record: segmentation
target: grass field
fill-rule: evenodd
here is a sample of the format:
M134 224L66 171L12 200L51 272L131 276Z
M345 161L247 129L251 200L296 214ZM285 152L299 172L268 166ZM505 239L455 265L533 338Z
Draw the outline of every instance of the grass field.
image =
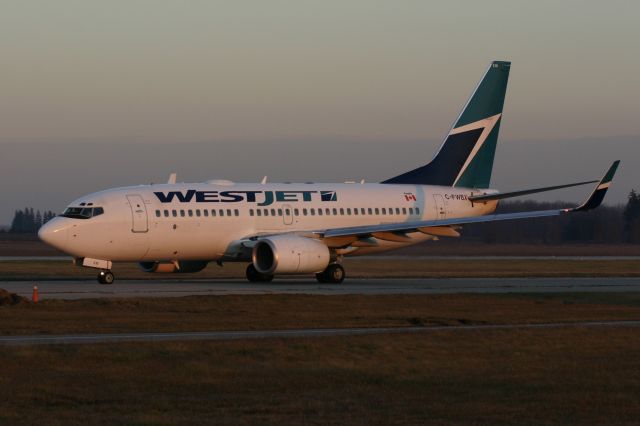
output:
M574 258L513 259L435 258L396 258L392 259L371 257L345 259L344 264L348 277L376 278L395 277L401 278L418 277L446 278L451 277L601 277L640 277L640 259L587 259L583 260ZM43 279L95 279L97 271L93 269L74 267L69 260L35 260L31 261L0 261L0 281ZM209 279L244 278L245 264L229 263L221 267L212 262L204 271L192 274L153 274L142 272L135 263L115 263L113 271L118 279Z
M146 332L161 331L253 330L338 327L402 327L418 325L438 325L532 323L640 319L640 293L627 294L590 294L502 296L478 295L349 295L343 296L265 295L194 296L175 298L57 300L45 300L35 305L30 303L0 308L0 335L32 334Z
M640 416L640 333L634 328L586 328L486 330L453 330L459 324L525 323L640 318L640 294L545 294L541 295L337 296L217 296L170 299L57 301L0 308L1 333L117 332L124 331L300 328L304 327L393 326L448 324L453 329L423 334L205 342L136 343L32 347L5 347L0 350L0 423L5 424L165 424L441 424L445 423L592 424L635 423Z

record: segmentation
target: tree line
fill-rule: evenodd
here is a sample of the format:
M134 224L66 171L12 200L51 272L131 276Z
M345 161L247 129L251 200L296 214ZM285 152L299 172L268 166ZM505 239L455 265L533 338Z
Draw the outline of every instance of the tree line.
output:
M37 232L41 226L56 216L54 212L49 210L42 212L39 210L35 210L27 207L23 210L17 210L14 215L11 226L9 229L9 233L30 234L37 233Z
M573 243L640 243L640 195L633 190L629 194L626 205L613 206L603 205L594 210L586 212L579 212L562 216L535 219L494 222L465 226L462 233L464 238L491 243L525 243L550 244ZM566 208L566 203L557 202L512 201L499 204L496 213L511 213L532 210L552 210Z
M640 195L633 189L629 195L626 205L612 206L603 205L592 211L562 216L536 219L495 222L465 226L462 233L462 238L491 243L536 243L549 244L572 243L640 243ZM9 233L36 233L41 226L56 215L51 211L34 211L33 207L16 211ZM499 204L497 213L508 213L531 210L563 209L567 204L530 201L512 201Z

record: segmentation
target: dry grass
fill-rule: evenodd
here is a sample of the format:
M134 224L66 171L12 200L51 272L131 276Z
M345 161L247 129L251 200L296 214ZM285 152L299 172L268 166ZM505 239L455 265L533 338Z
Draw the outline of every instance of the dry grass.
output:
M45 300L36 305L26 304L0 308L0 334L49 334L99 332L103 333L124 332L237 330L342 327L402 327L414 325L444 325L477 324L529 323L640 319L640 304L637 296L628 296L630 304L610 304L607 295L598 295L599 299L577 301L576 296L563 295L546 297L474 295L357 295L335 296L285 295L229 295L225 296L194 296L177 298L58 300Z
M156 424L353 424L360 425L469 423L482 424L601 424L636 423L640 415L640 369L638 332L631 329L579 329L441 332L418 335L386 335L344 338L71 346L14 348L1 351L0 423L9 424Z
M0 424L158 424L346 424L367 425L445 423L592 424L635 423L640 416L640 341L637 328L567 328L561 329L439 331L425 334L231 341L140 343L30 347L5 347L0 350ZM559 321L619 320L640 318L640 294L540 294L534 295L315 296L295 295L253 296L215 296L155 299L51 301L0 308L0 334L301 328L305 327L404 326L419 324L532 323Z
M410 258L402 259L372 258L346 259L344 263L348 277L379 278L407 278L412 277L423 278L482 277L634 277L640 276L640 260L631 259L589 260L559 258L555 259L441 259ZM43 279L95 279L96 270L87 268L74 267L70 260L60 261L14 261L0 262L0 281ZM189 274L150 274L141 271L135 263L115 263L113 270L118 279L148 279L152 280L167 279L211 279L244 278L245 264L228 263L221 267L212 262L203 272Z

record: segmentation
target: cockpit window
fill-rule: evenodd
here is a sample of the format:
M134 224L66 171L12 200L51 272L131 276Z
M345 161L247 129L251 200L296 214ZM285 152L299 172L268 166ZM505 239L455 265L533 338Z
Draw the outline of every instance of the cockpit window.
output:
M65 217L79 219L88 219L92 217L100 215L104 213L104 209L101 207L91 207L93 208L85 207L68 207L60 216Z

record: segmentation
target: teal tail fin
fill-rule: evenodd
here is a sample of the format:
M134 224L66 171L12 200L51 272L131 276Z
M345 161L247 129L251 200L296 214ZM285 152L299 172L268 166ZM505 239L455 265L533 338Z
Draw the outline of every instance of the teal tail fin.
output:
M490 65L484 76L471 96L433 160L426 165L387 180L381 183L435 185L476 188L489 188L490 182L510 67L510 62L494 61Z

